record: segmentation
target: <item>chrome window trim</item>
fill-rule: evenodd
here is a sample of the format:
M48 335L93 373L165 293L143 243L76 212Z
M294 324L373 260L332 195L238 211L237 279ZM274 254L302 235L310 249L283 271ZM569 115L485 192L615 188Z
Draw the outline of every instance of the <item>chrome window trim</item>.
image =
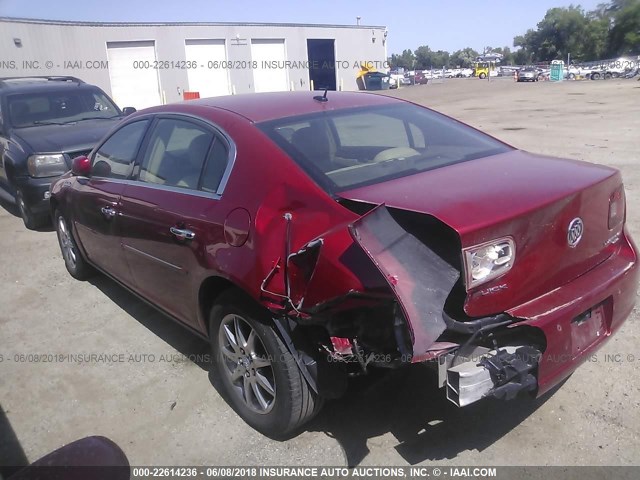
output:
M164 111L160 112L153 112L136 116L129 121L119 126L117 131L129 124L137 121L149 119L152 123L145 134L148 135L155 119L165 118L186 117L205 124L209 127L213 129L217 138L221 138L226 144L228 151L227 165L215 193L198 190L154 184L138 180L126 179L115 179L108 177L90 177L121 183L130 182L127 184L146 186L150 188L155 188L181 193L192 194L196 196L219 200L224 192L235 164L237 153L237 147L231 136L222 128L210 120L199 116L187 113L175 111ZM91 152L93 157L99 149L108 139L108 137L98 148ZM140 150L134 160L133 165L137 163ZM116 133L115 130L109 137Z
M237 150L235 142L226 133L219 129L221 136L227 144L228 150L228 156L227 165L221 179L216 192L218 196L222 195L225 189L231 174L233 167L234 167L237 154Z
M157 190L167 191L189 195L216 200L220 200L221 195L217 193L212 193L201 190L195 190L187 188L163 185L161 184L149 183L137 180L127 179L117 179L101 177L91 177L94 178L104 180L119 184L137 186Z

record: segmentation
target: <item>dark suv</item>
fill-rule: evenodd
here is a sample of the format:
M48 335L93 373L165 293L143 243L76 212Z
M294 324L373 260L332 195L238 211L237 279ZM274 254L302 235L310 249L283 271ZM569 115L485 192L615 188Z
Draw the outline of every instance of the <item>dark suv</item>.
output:
M120 110L107 94L97 87L86 83L74 77L14 77L0 79L0 198L16 204L27 228L34 229L49 222L49 188L53 180L70 169L72 158L89 152L97 142L126 114L136 110L131 108Z

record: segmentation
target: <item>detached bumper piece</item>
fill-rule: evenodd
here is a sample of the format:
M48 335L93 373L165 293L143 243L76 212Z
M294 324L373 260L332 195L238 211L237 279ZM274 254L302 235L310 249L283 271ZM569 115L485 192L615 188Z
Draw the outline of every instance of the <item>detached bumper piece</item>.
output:
M507 400L513 399L520 391L534 391L537 387L536 369L542 353L532 346L508 346L493 350L485 354L479 359L459 363L447 369L447 399L461 408L489 396ZM456 355L450 355L450 362L454 361Z

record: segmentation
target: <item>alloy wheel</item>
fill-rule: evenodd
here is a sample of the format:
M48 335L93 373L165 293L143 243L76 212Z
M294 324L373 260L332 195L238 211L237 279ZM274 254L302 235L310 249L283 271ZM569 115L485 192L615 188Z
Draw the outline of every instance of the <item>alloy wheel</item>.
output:
M58 231L61 249L65 260L72 269L76 266L77 258L74 244L69 231L65 219L59 215L57 223L57 229Z
M267 414L274 408L276 396L276 386L274 372L269 355L256 331L244 318L236 314L228 314L221 321L218 334L219 348L223 365L223 371L236 393L250 410L259 414Z

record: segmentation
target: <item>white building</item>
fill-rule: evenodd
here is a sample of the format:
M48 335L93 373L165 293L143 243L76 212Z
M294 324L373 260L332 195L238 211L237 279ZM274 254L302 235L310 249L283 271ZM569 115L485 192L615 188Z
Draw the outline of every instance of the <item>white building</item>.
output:
M118 105L140 108L182 100L192 95L203 97L251 92L321 89L342 90L357 90L356 77L360 64L366 62L381 70L386 66L386 28L380 26L230 23L118 23L77 22L0 18L0 77L36 75L48 76L71 75L100 87L112 96Z

